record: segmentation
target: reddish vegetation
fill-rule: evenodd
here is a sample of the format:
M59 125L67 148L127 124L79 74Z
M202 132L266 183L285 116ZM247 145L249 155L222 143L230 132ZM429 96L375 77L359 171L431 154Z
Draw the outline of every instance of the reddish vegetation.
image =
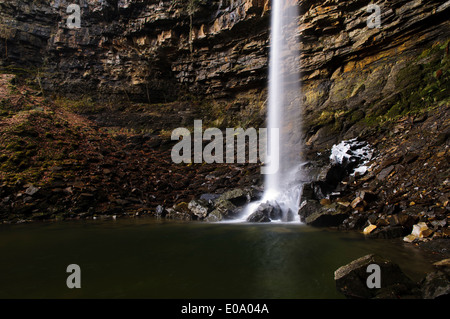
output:
M185 202L203 193L207 193L244 183L250 184L251 178L245 167L229 165L173 164L170 156L171 140L158 137L160 147L154 148L150 140L133 139L133 134L122 134L117 138L86 118L64 109L49 100L39 96L38 92L23 85L11 86L12 75L1 75L0 92L2 96L2 116L0 120L0 146L2 150L0 176L1 220L20 220L101 215L142 214L152 214L157 205L171 206L176 203ZM259 174L256 166L251 166L250 170Z

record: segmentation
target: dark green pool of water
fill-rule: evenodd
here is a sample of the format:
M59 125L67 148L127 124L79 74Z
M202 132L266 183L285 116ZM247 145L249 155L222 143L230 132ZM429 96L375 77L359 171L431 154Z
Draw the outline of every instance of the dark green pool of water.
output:
M218 224L157 221L153 219L137 219L133 220L64 222L17 225L0 225L0 298L234 298L343 298L335 289L334 271L339 267L368 253L377 253L398 263L409 276L418 281L431 268L429 256L408 244L404 244L400 240L366 240L361 234L315 229L301 224L276 224L266 225L244 224ZM66 285L68 264L78 264L81 268L81 289L69 289Z

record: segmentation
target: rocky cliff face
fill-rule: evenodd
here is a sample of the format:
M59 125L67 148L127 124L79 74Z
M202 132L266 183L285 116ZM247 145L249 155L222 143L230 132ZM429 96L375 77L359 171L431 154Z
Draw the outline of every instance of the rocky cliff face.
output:
M268 22L267 5L262 1L197 1L192 9L187 7L188 1L165 0L161 1L81 1L81 29L68 29L66 9L72 1L57 1L49 3L36 1L0 1L2 27L13 32L4 34L1 52L3 64L15 63L21 65L43 65L47 71L44 81L47 89L65 93L111 94L152 103L176 99L184 88L192 93L224 95L235 90L246 90L252 87L264 88L267 66ZM29 50L23 51L25 45Z
M77 95L86 94L112 100L119 98L154 103L176 100L187 94L231 101L237 101L240 95L261 93L263 102L267 83L270 6L269 0L203 0L191 1L193 5L187 0L93 0L13 1L0 1L0 55L2 66L11 65L40 68L39 76L44 89L58 93ZM302 74L305 116L305 140L316 148L329 147L340 138L357 136L363 129L359 120L390 110L408 83L397 81L399 74L421 55L424 49L434 43L444 43L450 34L449 21L450 3L436 0L411 0L375 1L381 7L381 28L370 29L367 25L369 0L329 1L306 0L297 2L300 7L298 34L301 38L301 58L298 64ZM81 29L67 28L67 7L72 1L81 5ZM235 108L237 112L248 106ZM245 103L254 103L248 98Z

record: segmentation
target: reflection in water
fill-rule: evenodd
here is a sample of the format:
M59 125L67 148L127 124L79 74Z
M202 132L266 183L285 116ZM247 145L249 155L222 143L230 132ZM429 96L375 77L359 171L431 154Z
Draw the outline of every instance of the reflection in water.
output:
M217 224L157 221L152 219L64 222L50 224L0 225L0 298L268 298L338 298L343 297L336 292L333 278L336 268L368 253L377 253L398 263L408 274L420 279L426 271L431 269L422 252L403 246L398 242L366 240L359 234L320 230L299 224L280 224L268 225L246 224ZM82 288L71 290L66 287L66 266L73 263L80 265L82 273Z

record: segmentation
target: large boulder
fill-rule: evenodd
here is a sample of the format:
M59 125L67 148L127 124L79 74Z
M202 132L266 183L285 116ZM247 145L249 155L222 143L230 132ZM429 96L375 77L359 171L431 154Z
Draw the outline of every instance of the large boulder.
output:
M282 209L281 208L279 204L275 201L271 202L261 203L258 207L247 219L248 222L269 222L272 220L278 220L282 219L283 215Z
M420 298L420 292L417 286L412 280L403 273L398 265L378 255L370 254L355 260L348 264L341 267L335 271L334 275L337 290L343 294L348 298L384 298L388 299L393 298ZM378 265L380 268L380 288L369 288L367 282L372 273L370 269L368 270L369 265Z
M260 223L262 223L271 222L270 218L267 216L266 212L265 212L261 210L258 210L254 212L247 218L247 222Z
M300 206L298 213L302 222L305 222L305 219L315 213L322 210L322 206L319 201L310 199L306 199L308 200L303 200Z
M280 220L286 222L292 221L296 218L294 212L290 209L282 209L280 205L275 201L263 203L258 206L258 207L247 219L248 222L269 222L273 220Z
M222 220L223 218L223 216L220 211L216 209L217 210L214 210L210 213L208 215L204 220L208 222L218 222Z
M390 226L390 225L385 227L377 229L374 231L367 234L367 238L376 238L389 239L402 237L408 234L408 230L405 227L401 226Z
M237 188L232 190L231 190L224 193L216 200L219 202L225 200L229 201L230 202L234 205L238 207L240 207L246 205L250 200L250 196L249 192L245 191L242 189Z
M219 198L221 196L217 194L205 193L200 196L200 200L204 200L205 201L209 203L207 204L213 204L215 200Z
M425 299L441 299L450 297L450 259L446 259L439 262L433 264L435 271L428 273L425 279L420 283L421 285L422 297Z
M242 210L242 208L240 208L235 205L230 201L225 199L218 199L214 204L213 211L215 210L225 219L229 219L236 218Z
M202 219L206 217L210 211L210 206L206 200L205 200L199 199L201 200L191 200L188 205L188 207L192 213L200 219Z
M319 227L332 227L341 225L346 218L348 217L348 213L340 208L335 204L325 206L321 206L319 210L316 211L304 218L304 222L309 225Z

